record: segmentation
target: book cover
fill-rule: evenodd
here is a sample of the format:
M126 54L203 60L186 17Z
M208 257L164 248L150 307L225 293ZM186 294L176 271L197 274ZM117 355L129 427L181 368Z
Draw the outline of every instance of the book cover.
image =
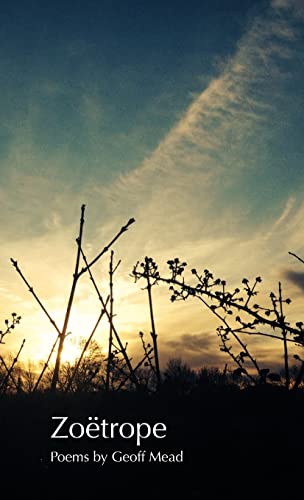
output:
M25 2L4 2L1 9L1 91L2 117L0 141L1 195L1 253L0 409L1 473L15 493L81 497L99 494L115 497L237 498L256 490L260 497L281 487L282 482L296 484L298 453L302 453L304 346L302 298L304 284L303 161L303 31L304 9L302 0L205 0L141 2L137 0Z

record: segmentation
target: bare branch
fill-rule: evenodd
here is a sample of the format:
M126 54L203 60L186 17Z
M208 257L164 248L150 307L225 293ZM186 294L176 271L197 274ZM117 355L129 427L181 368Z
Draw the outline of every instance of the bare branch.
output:
M25 343L25 339L23 339L23 341L19 350L15 358L14 359L12 364L8 371L8 372L0 388L0 392L5 393L6 391L7 382L10 377L15 365L17 362Z
M113 323L112 327L114 335L119 346L119 348L125 360L127 366L130 372L132 378L131 379L134 384L138 387L138 382L133 370L130 360L126 352L126 350L122 343L119 335ZM90 278L92 282L97 294L102 306L110 323L111 319L110 314L107 309L105 302L99 290L87 260L82 248L80 248L81 254L86 265L86 269L88 270Z
M7 373L11 379L16 389L18 390L18 385L15 380L10 370L6 364L5 361L2 356L0 356L0 360L2 363Z
M28 281L19 267L17 261L11 258L10 260L11 260L13 266L24 282L28 288L29 291L33 296L49 320L56 330L60 336L61 332L59 328L53 319L50 315L45 307L34 290L34 288L30 285Z
M291 252L288 252L288 254L294 257L300 261L300 262L304 264L304 260L297 255Z
M69 320L73 302L77 283L79 276L79 268L81 252L82 237L83 233L84 219L85 205L82 205L81 210L80 226L79 231L79 235L76 241L78 246L77 249L75 268L70 295L69 298L63 327L62 331L59 335L59 342L56 360L52 381L51 386L51 390L56 390L56 388L59 376L61 357L62 352L67 330Z
M128 230L129 226L135 222L135 218L131 218L127 223L125 226L123 226L113 239L110 241L108 245L104 247L102 251L89 263L86 260L86 266L83 268L81 270L78 274L78 278L92 267L110 248L117 240L122 234Z

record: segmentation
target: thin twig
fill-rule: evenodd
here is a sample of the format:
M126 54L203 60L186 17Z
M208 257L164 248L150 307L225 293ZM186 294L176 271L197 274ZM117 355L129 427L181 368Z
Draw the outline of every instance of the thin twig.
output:
M144 338L144 336L143 332L140 332L139 336L140 336L142 344L143 349L145 354L147 357L149 365L153 372L155 372L155 368L152 362L152 360L149 355L147 356L148 350L148 349L150 346L148 343L148 348L146 345L143 336ZM149 352L151 352L150 350ZM152 350L153 352L153 349Z
M8 371L8 372L2 384L1 383L0 392L6 393L6 385L9 378L13 370L15 365L17 362L21 352L23 348L25 343L25 339L23 339L23 341L19 350L15 358L14 359L12 364Z
M284 354L285 379L285 383L287 391L289 389L290 381L289 367L288 358L288 350L286 338L285 320L283 313L283 309L282 292L281 282L279 282L279 296L280 314L280 318L282 333L283 338Z
M303 361L299 371L295 382L292 388L292 390L296 390L299 386L303 378L304 374L304 361ZM304 264L304 260L294 253L290 252L288 252L290 255L294 257L298 260L303 264Z
M112 327L114 335L119 346L120 351L124 358L127 366L130 372L132 378L131 379L134 384L138 387L138 382L133 370L130 360L122 343L118 333L113 323ZM95 280L91 271L90 267L87 262L87 260L82 248L81 249L81 254L86 265L86 269L88 270L90 278L92 282L97 294L102 306L109 321L111 321L110 313L108 311L106 307L104 299L100 293Z
M6 364L5 361L2 356L0 356L0 360L2 363L7 373L11 379L17 390L18 390L18 385L15 380L12 374Z
M90 269L110 248L117 240L122 234L128 230L129 226L135 222L135 218L131 218L127 223L125 226L123 226L113 239L112 239L108 245L104 247L102 251L89 263L86 260L86 266L83 268L81 270L78 274L78 278L84 273Z
M260 373L260 369L256 361L252 356L248 350L247 346L242 341L237 334L233 331L228 323L225 318L224 318L213 309L211 307L202 297L198 297L202 302L216 317L222 321L232 335L246 353L248 357L249 358L256 369L258 374Z
M280 328L281 330L281 325L278 321L270 320L267 318L262 316L253 310L249 308L245 308L243 304L231 302L229 305L230 307L244 312L258 320L262 324L268 325L272 328ZM175 279L165 278L159 277L158 281L172 285L177 285L183 290L189 293L189 296L191 296L199 298L197 294L197 288L193 287ZM207 290L202 289L198 292L202 295L205 295L210 298L211 302L213 300L218 301L219 297L215 294ZM299 335L299 330L290 326L291 325L285 325L285 332L295 335Z
M79 268L81 252L82 237L83 233L84 219L85 205L82 205L81 210L80 226L79 231L79 235L77 239L77 250L75 268L70 295L69 298L66 313L63 327L62 331L59 336L59 342L56 360L53 376L51 384L51 389L55 392L59 376L61 357L62 352L67 330L69 320L73 302L77 283L79 276Z
M90 343L105 312L104 308L100 314L94 327L82 350L81 354L78 360L74 370L67 385L65 392L69 391L71 387L78 370L84 355Z
M151 324L151 335L153 343L154 353L155 367L157 387L158 392L160 390L161 382L161 378L158 352L157 337L155 325L153 306L152 297L152 287L150 279L149 266L149 262L147 258L145 260L145 272L147 283L147 287L149 307Z
M255 336L255 335L259 336L263 336L275 339L282 341L283 340L282 337L277 336L270 334L269 334L262 332L251 331L241 330L240 329L236 331L239 333L243 333L247 335L251 335ZM293 343L298 344L299 342L293 339L286 338L286 342L290 342Z
M300 262L304 264L304 260L297 255L291 252L288 252L288 254L294 257L300 261Z
M28 281L19 267L17 261L11 258L10 260L11 260L13 266L24 282L28 288L29 291L33 296L49 320L56 330L58 334L62 334L59 328L53 319L50 315L45 307L34 290L34 288L30 285Z
M113 339L113 305L114 301L113 292L113 261L114 253L112 249L110 258L109 275L110 300L110 309L109 316L110 314L109 325L109 331L108 354L107 362L106 377L106 391L109 391L110 374L111 362L112 360L111 355Z
M248 372L243 366L239 357L238 357L232 352L231 347L227 347L225 341L224 334L220 333L219 333L223 346L222 350L228 354L232 359L237 366L238 366L241 371L241 373L245 373L250 380L254 383L256 384L257 383L256 379L248 373Z
M37 390L40 383L45 372L45 371L49 365L50 360L55 350L57 343L59 339L59 335L58 335L52 347L48 357L38 378L34 387L33 392L34 392Z
M249 302L251 299L254 293L254 291L258 282L259 281L255 281L255 282L252 288L248 290L248 296L246 301L244 307L247 307Z
M136 366L133 371L136 372L142 365L145 361L147 359L151 360L150 359L149 357L152 352L153 352L153 348L151 348L145 355L142 359ZM129 375L124 379L126 380L121 381L121 382L118 387L117 390L120 390L125 384L130 377L130 375Z

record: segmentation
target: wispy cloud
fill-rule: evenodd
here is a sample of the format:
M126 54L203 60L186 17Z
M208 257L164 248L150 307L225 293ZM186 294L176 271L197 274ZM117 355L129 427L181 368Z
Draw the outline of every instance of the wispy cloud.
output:
M230 165L223 157L223 153L229 157L236 149L239 153L240 147L252 133L253 129L265 121L270 122L273 105L269 97L272 91L280 92L280 81L285 79L285 72L280 70L281 60L294 58L293 42L297 37L298 29L295 25L293 15L284 18L277 13L277 9L269 9L264 17L257 17L250 25L240 41L235 55L223 65L220 75L212 80L199 96L195 98L183 116L162 141L152 155L148 157L144 163L128 175L120 179L115 187L116 189L136 186L140 189L147 184L146 180L153 172L156 176L163 175L167 180L170 175L193 169L196 175L202 172L215 174L214 167L217 174Z
M151 155L137 168L126 175L122 175L111 185L94 187L94 193L106 201L114 220L127 207L137 218L140 226L145 223L147 239L154 231L154 240L161 234L162 246L176 245L185 241L194 241L202 231L206 237L215 232L219 233L226 224L233 231L239 231L240 225L246 221L246 208L242 207L242 214L235 211L232 216L229 204L234 201L227 197L227 189L234 185L242 190L242 174L258 167L256 162L263 161L264 140L275 133L277 116L280 105L280 99L284 99L284 84L289 75L282 65L287 61L294 66L299 54L293 45L299 34L296 15L293 11L284 17L276 6L268 9L263 17L258 17L250 23L239 43L235 55L221 67L221 71L195 99L184 114ZM139 229L138 234L144 236Z
M284 86L299 58L299 46L295 47L299 34L299 22L302 10L300 2L276 0L266 12L249 22L234 55L217 70L217 74L194 100L175 125L143 163L126 175L120 175L111 183L103 183L102 173L84 180L76 190L73 178L77 177L78 163L73 164L68 180L61 177L62 166L72 158L67 151L49 156L35 146L30 127L17 136L23 139L14 143L7 161L11 185L16 190L13 196L1 186L2 226L8 219L12 228L3 230L11 237L2 245L3 262L11 256L21 259L36 269L31 276L37 285L42 276L49 276L48 283L42 283L45 296L57 313L63 306L62 291L67 292L77 229L78 207L83 201L88 204L86 232L91 246L86 251L93 253L131 216L136 216L137 224L118 244L117 255L123 258L118 303L122 311L117 319L122 332L129 332L134 345L137 330L146 315L144 296L134 297L140 291L126 285L131 266L137 258L150 253L160 262L178 254L194 266L206 266L233 282L246 275L265 274L273 282L284 273L291 280L284 265L288 250L299 251L303 250L304 218L304 204L299 204L297 194L273 202L272 218L252 223L250 216L250 203L245 202L240 208L234 205L236 195L243 186L245 172L256 169L271 134L275 137L278 107L284 96ZM166 338L168 349L186 346L185 354L189 360L199 356L199 363L212 356L209 335L200 335L202 319L194 307L174 309L174 318L165 292L159 292L155 298L159 319L160 337ZM88 128L98 140L96 124L102 114L103 108L96 95L89 92L80 98L80 106ZM18 289L19 284L5 271L3 279L29 309L31 299ZM84 284L81 309L89 308L90 293ZM35 340L41 335L35 321L27 326L35 331ZM51 94L60 90L50 84L45 90ZM144 327L149 329L148 320Z
M272 0L271 4L275 9L282 10L292 10L296 16L302 17L304 13L304 8L302 0Z

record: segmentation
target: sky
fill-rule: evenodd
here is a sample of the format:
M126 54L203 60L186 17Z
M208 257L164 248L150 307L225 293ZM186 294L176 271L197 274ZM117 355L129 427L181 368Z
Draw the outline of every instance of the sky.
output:
M0 49L1 59L0 94L2 117L0 128L0 212L1 246L0 303L3 322L13 310L22 315L22 322L2 347L4 352L16 352L22 339L26 338L22 359L44 359L56 334L10 264L10 256L15 259L55 320L62 326L73 271L81 203L86 203L84 250L91 259L132 216L137 221L115 245L115 259L123 261L116 273L115 290L116 325L134 357L140 356L138 331L150 331L146 292L130 278L132 266L146 255L154 257L162 272L167 259L178 256L192 267L207 268L235 287L243 277L263 276L262 293L266 296L281 280L285 291L292 296L291 316L299 320L301 316L304 268L287 254L289 250L304 256L303 144L304 8L302 0L158 1L53 1L5 2L1 5L0 28ZM214 323L195 301L171 305L167 288L158 287L153 291L162 365L172 356L182 356L191 366L224 365L226 358L219 351ZM98 316L99 305L89 280L84 276L80 283L69 328L72 333L67 339L66 360L80 338L89 334ZM262 363L281 362L281 348L254 338L251 345ZM105 257L94 270L104 294L108 293L108 261ZM108 334L108 324L103 322L95 338L105 347Z

